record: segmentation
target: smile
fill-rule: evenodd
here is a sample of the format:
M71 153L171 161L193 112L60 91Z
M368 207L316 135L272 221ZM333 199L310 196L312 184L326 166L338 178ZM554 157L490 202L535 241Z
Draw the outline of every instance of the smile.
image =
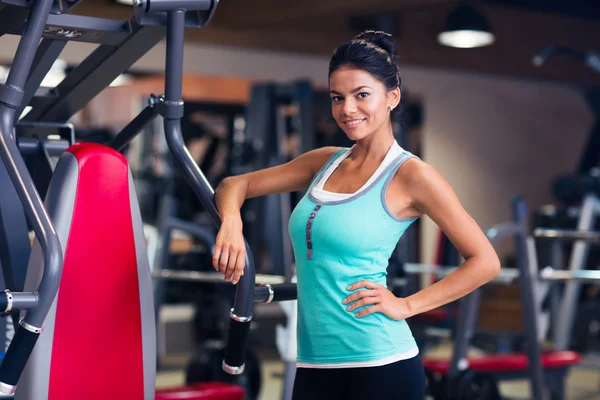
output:
M355 119L353 120L348 120L343 122L349 127L352 128L354 128L360 125L365 119Z

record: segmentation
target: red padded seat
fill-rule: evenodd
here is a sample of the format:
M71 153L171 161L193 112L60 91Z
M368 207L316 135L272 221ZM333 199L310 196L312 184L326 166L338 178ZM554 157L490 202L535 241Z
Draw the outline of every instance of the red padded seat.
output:
M161 390L156 392L155 400L245 400L245 392L243 388L239 386L222 383L202 383L178 388Z
M516 353L507 353L469 359L469 369L473 371L495 373L521 371L525 371L528 366L528 359L526 354ZM562 368L571 366L579 363L581 358L580 354L572 351L556 351L554 352L547 352L542 354L542 365L544 369ZM448 374L450 365L450 359L423 359L424 368L434 373L444 375Z

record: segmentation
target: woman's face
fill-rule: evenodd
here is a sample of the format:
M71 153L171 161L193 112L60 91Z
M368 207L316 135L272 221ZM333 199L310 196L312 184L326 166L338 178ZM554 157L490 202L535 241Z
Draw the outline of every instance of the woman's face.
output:
M343 67L330 74L330 95L332 102L332 115L340 127L352 141L357 141L366 137L389 124L389 106L395 107L399 99L399 88L389 92L383 83L366 71L352 67Z

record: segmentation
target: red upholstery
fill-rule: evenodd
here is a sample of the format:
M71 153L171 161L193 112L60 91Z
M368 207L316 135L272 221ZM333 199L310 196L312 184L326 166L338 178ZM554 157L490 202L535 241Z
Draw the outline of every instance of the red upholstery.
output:
M155 400L245 400L245 393L242 387L234 385L219 383L204 383L180 388L163 390L156 393Z
M110 148L96 144L79 143L66 150L76 157L79 167L79 175L70 234L66 245L62 279L57 301L57 309L52 354L48 400L100 400L113 399L144 400L144 386L141 321L136 254L130 209L128 167L124 157Z
M526 354L501 354L469 359L469 369L474 371L496 373L518 371L525 371L528 366L528 359ZM558 352L547 352L542 355L542 365L544 369L561 368L571 366L580 362L580 356L578 353L569 351L560 351ZM446 375L449 371L450 360L423 359L424 368L436 374Z

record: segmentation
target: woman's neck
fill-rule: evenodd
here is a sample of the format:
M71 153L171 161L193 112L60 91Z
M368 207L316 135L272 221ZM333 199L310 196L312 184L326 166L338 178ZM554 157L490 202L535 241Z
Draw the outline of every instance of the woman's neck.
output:
M367 162L381 163L395 142L395 139L390 124L389 129L387 129L375 132L360 140L358 140L353 148L352 153L349 157L360 164Z

